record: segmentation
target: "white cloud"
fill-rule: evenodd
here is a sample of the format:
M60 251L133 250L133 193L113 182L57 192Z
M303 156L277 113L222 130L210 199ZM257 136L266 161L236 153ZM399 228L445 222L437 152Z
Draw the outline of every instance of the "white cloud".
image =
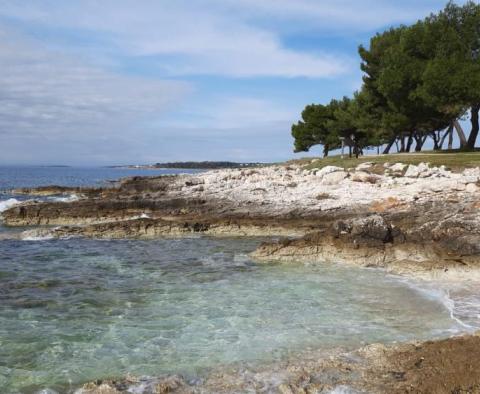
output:
M319 31L334 30L338 32L366 31L397 23L411 21L428 15L433 9L442 7L444 2L436 0L423 0L423 2L405 0L401 2L393 0L268 0L210 0L211 3L221 7L226 7L251 18L268 18L292 22L294 28L299 29L299 21L303 22L300 28L308 24L308 28ZM282 28L288 30L292 28L289 24L283 24Z
M277 101L253 97L239 96L226 97L220 96L216 96L205 100L202 103L196 104L194 108L187 108L182 111L177 112L178 116L172 119L166 119L155 122L155 127L168 128L176 128L189 129L204 128L209 130L213 133L231 134L243 129L243 133L246 137L253 128L257 134L259 127L269 127L273 124L286 123L291 123L295 121L302 108L296 105L276 102Z
M72 130L82 129L82 133L97 132L100 127L104 133L115 132L118 125L167 110L191 89L187 83L172 81L154 81L114 74L85 64L78 60L57 52L47 51L39 41L27 40L6 29L0 29L0 40L3 44L0 48L0 129L1 134L42 133L48 131L49 135L67 133Z
M102 34L129 56L141 56L158 57L158 64L169 75L198 75L209 74L239 77L272 76L281 77L328 77L344 73L351 65L346 57L320 52L304 52L286 47L277 32L257 26L234 12L230 12L221 5L210 2L162 1L103 0L102 2L85 0L81 2L29 2L27 6L14 1L5 1L0 13L9 17L44 26L81 29L87 34Z

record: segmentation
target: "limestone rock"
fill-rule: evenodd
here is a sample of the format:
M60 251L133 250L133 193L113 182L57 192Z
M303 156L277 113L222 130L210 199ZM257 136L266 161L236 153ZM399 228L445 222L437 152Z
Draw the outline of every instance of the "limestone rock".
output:
M352 174L351 179L352 180L356 182L365 182L373 184L377 183L381 178L380 176L362 171L356 171L356 172Z
M477 191L478 191L478 187L477 185L473 183L470 183L466 185L465 190L466 192L473 193Z
M407 165L403 163L395 163L395 164L389 167L388 167L390 171L397 173L398 172L403 172Z
M465 184L460 182L456 182L452 187L453 190L458 191L464 191L466 190L466 186Z
M321 183L325 185L336 185L338 184L346 178L348 177L348 173L342 170L341 171L337 171L328 173L323 176L322 179Z
M371 162L366 162L359 164L356 168L357 171L361 171L369 169L374 164Z
M325 167L324 167L318 171L317 170L316 176L321 177L322 177L328 174L341 171L344 171L344 169L340 167L334 166L327 166Z
M425 178L431 176L433 173L428 164L429 163L421 163L417 166L413 165L409 165L405 174L405 177L412 178Z
M419 171L418 167L414 165L409 165L405 174L404 175L405 177L410 178L418 178L420 172Z

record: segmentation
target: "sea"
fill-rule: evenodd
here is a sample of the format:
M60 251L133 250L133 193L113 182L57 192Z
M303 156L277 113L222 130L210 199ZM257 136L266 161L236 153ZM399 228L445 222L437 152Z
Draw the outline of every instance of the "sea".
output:
M45 239L8 237L22 230L3 226L0 219L0 394L72 393L86 382L129 375L144 377L177 374L192 382L201 381L210 371L231 366L253 369L281 362L295 355L318 349L354 349L367 344L439 338L480 329L480 298L477 285L414 281L387 274L381 270L336 264L276 263L257 263L248 256L265 238L248 237L234 238L193 237L145 240ZM107 168L35 167L0 167L0 211L32 197L11 195L11 189L55 184L66 186L110 186L110 181L129 176L181 173L186 171ZM75 198L75 196L55 196L48 199Z

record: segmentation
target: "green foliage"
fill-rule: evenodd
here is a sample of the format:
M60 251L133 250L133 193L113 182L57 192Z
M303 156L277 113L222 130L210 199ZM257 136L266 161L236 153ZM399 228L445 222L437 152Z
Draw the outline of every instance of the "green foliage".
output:
M302 121L292 126L292 134L295 140L295 151L305 151L317 144L324 145L326 152L338 146L340 136L348 140L352 135L359 148L379 145L397 140L404 142L404 137L415 138L420 147L425 136L434 136L437 144L443 129L452 130L451 124L470 110L472 125L468 146L473 149L478 131L478 112L480 108L480 5L471 1L461 6L450 2L441 13L432 15L412 25L392 28L371 38L369 48L360 45L361 69L364 73L362 89L350 98L332 101L326 105L308 105L302 113Z

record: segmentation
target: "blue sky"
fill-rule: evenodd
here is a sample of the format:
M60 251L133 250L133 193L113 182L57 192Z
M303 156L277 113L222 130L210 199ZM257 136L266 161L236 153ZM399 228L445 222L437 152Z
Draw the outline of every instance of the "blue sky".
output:
M45 164L100 165L188 160L278 161L307 155L293 154L290 127L307 103L326 103L332 98L352 94L361 84L357 46L367 44L370 36L392 25L412 22L444 7L445 1L291 0L50 0L36 1L0 0L0 164ZM319 154L321 149L313 149L311 155Z

